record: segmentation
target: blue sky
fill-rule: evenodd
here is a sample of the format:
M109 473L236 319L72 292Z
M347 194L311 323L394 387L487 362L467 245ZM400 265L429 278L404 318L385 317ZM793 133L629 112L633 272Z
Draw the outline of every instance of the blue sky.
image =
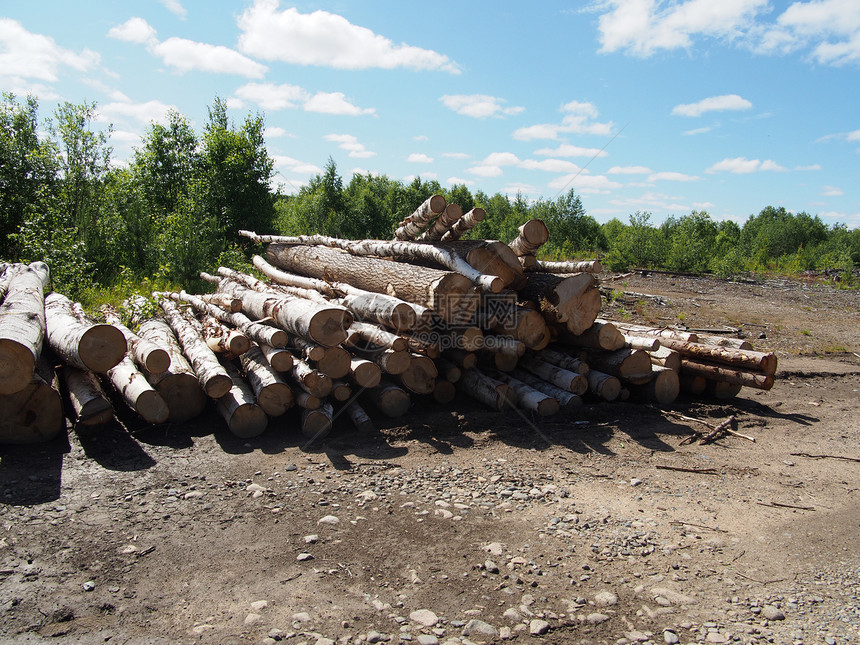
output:
M597 0L593 2L409 1L333 2L142 0L132 3L114 0L4 2L0 6L0 90L37 96L46 115L60 102L97 101L100 123L112 124L115 161L126 160L151 121L163 121L170 107L188 117L199 133L215 95L226 99L235 122L259 111L266 117L268 150L276 161L276 182L293 193L333 158L346 180L358 170L410 181L415 175L447 185L464 182L471 190L552 199L574 187L588 213L603 222L639 211L652 212L654 222L698 210L740 222L769 204L817 215L829 224L860 225L860 3L856 0L773 2L765 0Z

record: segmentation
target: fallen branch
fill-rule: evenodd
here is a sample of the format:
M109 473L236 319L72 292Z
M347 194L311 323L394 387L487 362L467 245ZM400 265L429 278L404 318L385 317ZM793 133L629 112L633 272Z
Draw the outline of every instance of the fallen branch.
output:
M656 465L655 468L663 470L667 470L700 474L719 474L719 471L713 468L692 468L678 467L666 465Z
M836 459L854 462L860 462L860 458L849 457L845 456L838 455L820 454L812 454L799 452L797 453L789 453L793 456L798 456L819 459L827 458Z

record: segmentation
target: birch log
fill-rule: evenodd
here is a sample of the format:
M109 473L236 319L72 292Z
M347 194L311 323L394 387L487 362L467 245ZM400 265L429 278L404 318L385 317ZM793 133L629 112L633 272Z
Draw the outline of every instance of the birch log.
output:
M332 428L333 414L333 409L330 403L323 403L320 407L313 410L307 409L303 410L301 420L301 431L303 435L312 441L323 438L329 434Z
M625 337L612 322L603 320L595 319L594 323L581 334L560 334L560 340L565 343L572 344L581 347L614 351L625 347ZM658 340L652 336L652 340Z
M259 346L267 361L275 371L283 373L291 372L294 364L294 357L292 353L286 349L273 347L268 345L260 344Z
M94 372L67 365L62 369L62 379L66 386L72 409L75 425L90 427L103 425L113 420L114 410Z
M363 348L355 347L351 347L350 350L353 355L376 363L385 373L393 376L402 374L409 368L411 361L410 352L406 351L396 352L388 348L376 347L369 347Z
M376 387L381 382L382 371L381 367L375 363L365 359L357 358L352 358L349 373L352 380L359 386L365 388Z
M753 370L772 375L776 372L778 360L775 354L762 352L688 342L672 339L662 339L661 344L680 353L684 357L705 362L716 362L739 370Z
M538 358L578 374L585 375L589 372L589 365L582 360L564 352L552 349L545 349L535 354Z
M127 351L127 343L121 331L111 325L85 323L75 315L72 302L66 296L54 292L45 297L45 308L48 343L53 351L67 364L86 370L97 372L105 372L119 363Z
M293 355L293 367L291 371L292 378L307 392L319 398L324 398L330 394L332 389L332 379L327 375L312 367L305 361Z
M548 229L543 221L539 219L533 219L528 221L518 228L519 234L509 245L517 256L535 255L537 250L548 241L549 235Z
M334 400L340 402L348 401L352 395L352 388L349 383L341 379L334 379L331 395Z
M48 266L40 261L27 265L14 265L7 267L5 274L8 280L5 298L0 306L0 394L10 394L31 388L36 363L41 353L46 327L44 295L49 279Z
M661 345L658 349L648 352L653 366L656 365L670 368L677 372L680 371L681 365L681 355L677 352Z
M193 418L202 413L207 400L193 369L183 354L179 343L170 327L163 320L152 319L143 322L139 329L139 336L166 350L170 357L170 365L167 370L157 373L148 373L144 368L143 372L147 379L167 404L169 412L169 421L180 423Z
M448 404L456 398L456 388L453 382L443 379L436 379L435 382L433 392L433 397L436 402L442 404Z
M9 444L26 444L49 441L58 435L64 427L63 404L62 397L59 390L57 377L52 367L44 357L40 357L36 362L34 370L27 385L17 392L10 394L0 394L0 443Z
M729 383L764 390L770 390L774 383L774 375L757 372L753 372L735 368L707 363L691 359L682 358L681 372L699 375L711 380Z
M350 327L348 331L348 336L345 343L350 346L356 346L360 347L367 344L389 348L395 351L406 351L408 348L408 343L406 339L398 335L370 323L360 322L354 322Z
M587 379L581 374L566 369L540 359L534 356L524 356L520 361L519 365L526 371L564 390L580 395L587 391Z
M599 371L595 369L591 369L586 376L590 392L605 401L610 402L617 400L621 394L622 387L619 379L612 375Z
M349 374L351 357L348 351L340 346L334 346L326 347L298 337L291 337L288 343L303 359L313 362L319 371L334 379L342 378Z
M551 397L557 401L562 409L567 411L582 405L582 400L580 396L569 391L558 387L539 378L521 369L515 369L510 375L537 390Z
M560 409L560 402L556 399L542 391L537 389L509 374L500 372L495 372L491 376L508 385L513 389L516 394L518 407L537 413L539 416L546 417L554 415L558 413Z
M208 347L201 334L199 324L183 315L174 302L163 298L160 303L168 323L175 333L185 355L189 360L204 392L211 398L217 399L229 392L233 386L233 381L224 368L219 362L214 352Z
M369 389L365 391L365 398L385 415L391 418L403 416L408 410L410 406L410 395L402 388L387 380L383 380L377 387Z
M200 323L203 338L207 345L213 352L226 354L232 356L240 356L250 349L250 339L241 331L228 327L214 316L204 314Z
M417 239L421 241L436 241L441 240L442 236L463 216L463 210L458 204L448 204L444 209L435 219L432 223Z
M652 366L648 353L642 350L622 349L612 352L607 352L596 350L589 350L587 354L587 361L592 369L597 369L632 383L645 383L651 378Z
M466 213L454 223L448 231L442 236L441 241L445 242L458 240L463 235L475 227L487 216L484 208L476 207Z
M375 427L372 421L363 407L354 401L347 405L345 409L355 428L361 432L373 432Z
M217 404L217 409L226 422L230 431L239 438L248 438L258 436L264 432L268 423L268 418L262 408L256 403L253 391L233 366L228 364L226 372L231 380L231 386L227 393L219 398Z
M441 195L433 195L426 199L411 215L403 219L396 229L394 235L395 239L402 240L413 240L437 217L446 210L446 199Z
M591 327L599 314L601 305L600 293L594 283L593 274L582 273L564 277L549 274L532 272L528 274L526 285L520 292L521 297L539 303L541 312L547 321L554 324L564 324L572 334L581 334Z
M149 424L160 424L166 422L169 417L169 409L167 403L149 382L130 357L126 356L118 365L108 370L107 376L112 386L120 395L127 405Z
M499 411L507 407L516 407L517 399L515 391L508 385L490 377L476 369L468 369L463 371L461 378L456 385L459 390L492 409Z
M170 365L170 355L165 349L139 336L126 327L121 321L117 313L108 307L104 307L102 311L105 316L106 322L119 329L125 338L128 348L128 353L135 363L151 373L160 373L168 369Z
M399 375L400 382L408 391L421 395L432 394L435 388L435 380L438 374L435 364L431 358L417 354L412 354L408 369Z
M644 384L628 384L632 395L642 400L656 403L660 405L667 405L673 403L677 398L680 392L680 383L678 372L665 367L655 366L652 370L652 378Z
M545 261L536 260L533 266L526 269L558 274L570 274L583 272L596 274L602 272L602 265L599 260L579 261L565 261L561 262Z
M263 352L258 345L252 344L246 352L240 356L240 361L248 383L253 391L257 403L269 417L276 417L283 414L294 405L294 398L292 390L267 361Z

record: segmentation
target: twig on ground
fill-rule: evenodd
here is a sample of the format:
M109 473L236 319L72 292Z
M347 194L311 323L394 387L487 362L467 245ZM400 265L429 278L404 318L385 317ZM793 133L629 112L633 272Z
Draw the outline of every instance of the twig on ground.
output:
M666 465L656 465L656 469L668 470L701 474L720 474L717 470L713 468L692 468L678 467Z
M845 456L838 455L822 454L812 454L801 452L795 453L789 453L793 456L799 456L817 459L823 459L825 458L836 459L854 462L860 462L860 458L849 457Z
M684 525L713 531L717 532L728 533L728 530L707 526L678 520L674 520L669 523L677 525Z
M815 511L816 509L813 507L800 506L782 503L776 502L756 502L757 504L762 506L782 508L787 508L801 510Z

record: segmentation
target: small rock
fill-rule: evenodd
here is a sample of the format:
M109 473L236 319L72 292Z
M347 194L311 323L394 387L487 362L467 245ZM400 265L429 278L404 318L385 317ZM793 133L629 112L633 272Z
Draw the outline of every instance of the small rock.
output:
M435 626L438 621L438 616L432 611L424 609L414 611L409 614L409 619L427 628Z
M504 618L513 622L520 622L522 619L522 615L516 609L512 608L508 608L503 614Z
M374 491L370 490L366 490L358 495L358 499L365 501L372 501L378 499L378 495Z
M630 483L631 486L638 486L642 484L643 482L644 481L638 478L631 478Z
M247 492L256 493L264 493L266 490L266 488L256 483L252 483L247 486L246 489Z
M253 612L259 612L263 610L268 606L268 602L265 600L260 600L258 601L253 601L250 606Z
M588 614L586 618L586 622L593 625L597 625L607 621L611 618L608 615L596 612Z
M371 644L378 643L386 639L385 638L384 635L374 630L370 630L366 635L366 642Z
M531 635L538 636L546 634L549 631L550 625L547 621L540 619L532 619L529 624L529 634Z
M244 624L249 626L257 623L262 620L262 615L255 613L249 613L244 620Z
M668 645L676 645L680 640L678 636L674 631L668 630L664 630L663 636L664 638L664 642Z
M320 637L315 641L315 645L335 645L336 643L337 642L332 639L324 637Z
M284 639L285 633L284 631L278 628L273 628L268 632L267 636L276 641L280 641Z
M95 582L91 580L84 582L82 586L82 587L84 591L89 592L93 591L95 588Z
M597 607L607 607L616 605L618 603L618 599L616 595L610 591L601 591L594 595L594 602Z
M482 547L482 549L488 553L493 556L499 556L503 555L504 551L504 544L499 542L493 542Z
M420 645L439 645L439 639L434 635L426 634L422 634L418 636L417 641Z
M462 635L465 636L482 636L488 638L498 638L498 630L493 626L479 619L470 619L463 628Z
M785 616L783 612L778 608L772 605L766 605L762 608L761 615L768 620L775 621L780 621L785 620Z
M307 612L300 612L293 614L292 619L295 621L303 623L310 622L311 618Z
M704 640L708 643L713 643L717 644L728 643L729 639L724 635L718 632L709 632Z
M336 516L332 515L327 515L318 520L318 524L333 525L337 525L340 520Z
M670 603L675 605L680 604L690 604L695 602L695 599L690 596L681 593L668 588L660 587L652 587L651 592L653 597L659 596L665 599Z
M319 536L315 534L311 534L311 535L304 536L303 541L307 544L314 544L318 542L319 538Z
M511 628L508 626L503 626L499 628L499 638L502 640L508 640L512 638L513 634Z
M305 561L309 561L314 559L313 555L309 553L301 553L296 557L297 561L301 562Z
M495 574L499 574L499 568L497 564L491 560L487 559L484 564L484 568L488 573Z

